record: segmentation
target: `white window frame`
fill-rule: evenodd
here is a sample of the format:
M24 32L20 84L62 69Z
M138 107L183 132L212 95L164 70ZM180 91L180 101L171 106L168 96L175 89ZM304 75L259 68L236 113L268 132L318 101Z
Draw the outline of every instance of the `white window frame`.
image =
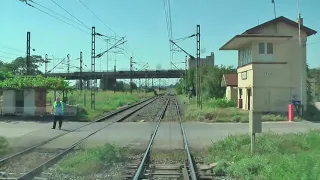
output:
M258 48L257 46L258 50L258 54L261 55L273 55L274 53L274 43L273 42L258 42ZM267 45L268 47L268 43L271 43L272 45L272 53L270 54L268 54L267 49L268 51ZM260 43L264 43L264 53L260 53L260 46L259 48Z

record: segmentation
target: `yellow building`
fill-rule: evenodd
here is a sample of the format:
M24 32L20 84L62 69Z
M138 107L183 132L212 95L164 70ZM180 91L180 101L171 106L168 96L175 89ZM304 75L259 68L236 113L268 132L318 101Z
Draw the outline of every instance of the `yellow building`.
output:
M306 47L307 37L316 34L317 32L303 25L303 21L300 17L301 46L299 42L299 24L282 16L247 30L243 33L234 37L221 47L220 50L238 50L238 66L237 70L238 76L238 99L242 99L242 108L246 110L253 109L258 112L286 112L288 105L292 99L303 102L301 104L306 104L307 93L306 88Z
M221 87L225 87L226 89L226 91L225 96L227 100L233 100L237 101L237 95L238 79L238 74L224 74L222 78L221 85Z

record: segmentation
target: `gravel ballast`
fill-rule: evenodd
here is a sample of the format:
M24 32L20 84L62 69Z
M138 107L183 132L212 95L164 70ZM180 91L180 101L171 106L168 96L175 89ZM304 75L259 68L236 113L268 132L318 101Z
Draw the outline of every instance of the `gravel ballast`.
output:
M131 152L126 153L124 158L122 161L110 164L111 163L106 162L106 164L104 164L104 168L99 171L101 172L84 175L77 175L66 173L62 173L59 169L59 165L57 164L42 173L41 177L43 178L47 178L49 180L102 180L124 180L123 176L126 172L127 168L126 168L128 164L138 164L142 158L144 153L140 152L135 152L131 151ZM74 155L75 153L74 151L63 158L62 160Z
M137 112L123 121L121 122L154 122L156 117L160 114L160 111L163 107L166 102L166 98L163 97L156 100L150 104L145 107L141 109Z
M13 177L17 177L21 176L21 173L25 173L35 168L41 164L45 162L56 155L58 152L57 153L49 152L40 152L34 151L22 156L15 159L13 159L13 160L3 164L0 168L0 172L2 172L6 175L3 176Z

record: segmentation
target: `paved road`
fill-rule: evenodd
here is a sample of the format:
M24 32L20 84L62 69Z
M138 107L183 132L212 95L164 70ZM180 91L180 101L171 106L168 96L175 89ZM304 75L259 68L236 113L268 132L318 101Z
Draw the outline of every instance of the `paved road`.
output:
M87 140L82 147L91 147L109 142L122 146L132 146L139 149L145 149L148 141L156 125L154 122L127 122L113 124L94 135ZM0 122L0 136L4 136L8 138L11 147L27 147L68 131L79 127L87 123L73 122L65 122L63 128L65 130L51 130L52 123L18 122L18 121L8 123L4 122ZM248 132L248 124L232 123L217 123L213 124L190 122L184 124L190 146L194 149L202 149L214 142L224 138L230 134L243 134ZM155 140L154 148L159 149L179 149L183 148L182 143L182 138L180 134L180 128L178 124L174 122L164 122L159 126L159 130ZM103 122L101 123L95 123L80 129L75 132L65 135L53 142L46 145L45 148L66 148L82 138L90 134L94 131L108 124L108 123ZM263 123L263 132L271 131L279 133L298 132L303 132L313 128L320 129L320 123L301 122L297 123L281 122L275 123Z

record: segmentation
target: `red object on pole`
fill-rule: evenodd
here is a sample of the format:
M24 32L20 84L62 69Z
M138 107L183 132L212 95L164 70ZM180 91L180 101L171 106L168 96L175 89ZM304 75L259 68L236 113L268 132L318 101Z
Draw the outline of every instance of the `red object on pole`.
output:
M242 99L238 99L238 108L241 109L242 107Z
M294 120L294 109L293 104L289 104L288 107L288 121L290 122Z

